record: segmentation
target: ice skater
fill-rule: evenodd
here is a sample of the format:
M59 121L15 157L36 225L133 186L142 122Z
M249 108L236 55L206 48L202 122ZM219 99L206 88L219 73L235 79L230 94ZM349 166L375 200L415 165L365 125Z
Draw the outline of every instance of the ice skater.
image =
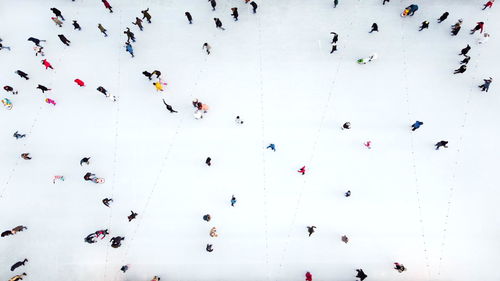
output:
M50 98L46 98L45 101L47 104L52 104L50 105L56 106L56 104L55 100L54 100Z
M477 22L477 24L474 28L470 30L470 34L474 34L476 31L480 30L481 35L483 33L484 23L485 22Z
M333 36L331 44L336 44L338 40L338 34L335 32L331 32L329 33L333 35Z
M42 65L46 67L46 69L51 68L49 69L54 69L50 62L49 62L45 59L43 60L41 60Z
M495 0L491 0L487 2L484 4L482 11L483 10L485 10L487 8L492 8L493 4Z
M127 38L127 42L130 42L130 39L132 42L136 42L134 33L132 32L131 31L129 27L127 27L125 31L122 33L126 34Z
M420 128L420 126L424 124L424 123L420 121L417 121L411 125L412 129L412 131L414 131Z
M127 217L129 222L130 222L137 217L138 214L132 211L131 210L131 214Z
M422 31L424 29L428 29L429 25L429 21L423 21L419 29L419 31Z
M368 277L364 272L362 269L356 269L357 273L356 277L360 279L360 281L362 281Z
M73 23L72 24L74 28L74 30L78 30L81 31L81 27L77 21L78 20L73 20Z
M377 23L373 23L371 27L371 29L369 33L375 32L373 31L379 32Z
M68 40L63 34L59 34L58 36L61 42L67 46L70 46L71 41Z
M129 265L123 265L120 269L123 273L127 273L125 272L129 269Z
M210 4L212 8L212 11L215 11L216 7L216 5L217 5L215 0L209 0Z
M11 47L9 46L4 46L1 42L0 45L0 50L6 49L7 50L11 51Z
M141 19L146 19L149 24L151 24L151 18L152 18L150 14L149 13L149 8L145 9L147 10L142 10L141 13L143 14L143 18Z
M210 55L211 46L207 43L205 42L202 47L202 49L205 49L207 53L207 55Z
M90 163L89 161L91 157L85 157L81 159L80 162L80 166L85 163L85 164L89 165Z
M206 165L211 166L211 158L209 157L207 157L205 163Z
M251 7L252 5L253 13L255 14L258 7L259 6L255 3L257 2L251 1L253 2L250 2Z
M241 116L236 116L235 123L239 125L241 125L245 122L239 117Z
M18 93L18 91L15 91L13 87L7 85L2 88L7 92L9 92L13 94L13 95L17 95Z
M477 87L481 88L481 91L485 91L488 92L490 85L492 82L493 78L491 77L487 78L489 79L483 79L484 83L481 85Z
M334 0L334 8L336 8L339 2L337 1L339 0Z
M30 155L28 154L30 153L22 153L21 155L21 159L22 158L25 160L30 160L32 159Z
M14 276L9 279L9 281L16 281L23 280L24 277L28 275L26 273L22 273L22 274Z
M21 134L17 132L19 131L17 131L13 134L13 138L14 136L17 140L18 139L26 137L26 134Z
M34 43L37 47L41 47L40 44L40 42L46 42L46 40L44 40L32 37L30 37L26 40L29 41L30 41Z
M471 57L467 55L465 55L465 57L461 62L460 60L460 64L468 64L468 61L469 63Z
M216 227L213 227L211 228L209 233L210 237L218 237L217 231Z
M55 7L50 9L58 19L60 17L63 21L65 20L63 16L62 17L62 12L56 8Z
M336 44L332 44L332 47L330 53L331 54L336 51L337 51L337 45Z
M230 202L232 207L234 207L234 205L235 205L237 201L234 195L232 195Z
M110 13L113 13L112 7L108 1L106 0L102 0L103 3L106 9L108 9Z
M439 19L438 17L438 23L440 23L447 19L447 18L449 14L448 12L444 12L440 17Z
M455 23L452 27L451 34L452 36L456 36L459 32L461 28L461 26L463 22L462 18L461 20L460 18L457 23Z
M110 206L110 202L113 202L113 199L111 198L104 198L102 201L102 202L105 206L109 208Z
M207 252L212 252L213 250L212 246L213 248L213 245L211 244L207 244L206 249Z
M435 150L439 150L440 147L443 147L448 148L447 143L448 145L448 141L445 141L444 140L437 142L435 145L436 149L435 147Z
M309 238L315 231L316 226L307 226L307 230L309 235Z
M266 147L266 149L270 149L274 152L276 152L276 149L275 144L272 143L270 144Z
M216 28L218 28L222 30L224 30L226 29L222 27L222 23L219 18L214 18L214 23L215 21Z
M395 262L394 265L395 265L394 269L398 271L400 273L404 272L405 270L406 272L406 269L404 265L402 264L397 263L399 262Z
M51 17L51 18L56 25L60 27L62 27L62 23L63 24L57 17Z
M231 15L232 17L233 15L234 21L238 21L238 17L239 15L237 7L232 7L234 8L231 8L232 13Z
M383 3L381 4L385 5L386 2L390 2L390 0L383 0Z
M367 148L370 149L373 147L371 146L372 142L370 141L368 141L362 144Z
M20 77L25 79L28 80L29 80L28 74L20 70L17 70L15 73L20 76Z
M148 78L150 80L152 80L152 76L153 74L147 71L143 71L142 74Z
M348 129L346 130L351 129L351 124L350 122L346 122L342 125L341 129L343 130Z
M344 193L345 198L346 197L350 197L351 196L351 192L349 189L348 191Z
M111 247L115 248L119 248L121 245L121 241L125 240L125 237L117 236L112 238L111 238L110 242L112 243Z
M313 278L311 273L310 272L306 272L305 277L305 281L310 281L314 280L311 278Z
M125 47L126 52L130 53L130 54L133 59L134 55L134 51L132 45L128 42L126 42L124 47Z
M23 261L19 261L15 263L15 264L11 266L10 271L13 271L18 268L22 266L25 266L25 263L28 262L28 259L24 259Z
M207 221L208 223L211 219L211 218L210 214L207 214L203 216L203 220Z
M139 27L140 31L143 31L143 26L142 24L143 22L140 18L136 17L135 22L132 22L132 24L137 25Z
M56 180L63 181L65 180L64 176L60 175L55 175L53 179L53 184L57 183L56 182Z
M348 237L345 235L344 234L341 238L341 241L347 244L349 241Z
M192 24L193 19L190 13L191 12L185 12L185 17L186 15L188 22L189 20L189 24Z
M465 65L461 65L458 69L454 70L454 73L452 74L458 74L463 73L467 70L467 66Z
M103 33L105 37L108 37L107 31L105 27L100 23L98 23L98 29L99 29L101 33Z
M297 172L302 173L300 174L304 175L306 171L306 166L304 166L300 168Z

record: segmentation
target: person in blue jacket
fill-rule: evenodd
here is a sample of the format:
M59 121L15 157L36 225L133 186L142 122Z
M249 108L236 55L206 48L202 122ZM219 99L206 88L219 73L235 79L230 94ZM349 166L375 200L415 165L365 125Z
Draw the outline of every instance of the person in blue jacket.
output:
M132 57L134 57L133 48L131 44L127 42L125 46L126 50L126 51L130 53Z
M407 15L411 16L415 15L414 14L418 9L419 8L418 5L413 4L408 7L406 8L409 9L409 14Z
M270 148L271 149L275 152L276 151L275 146L276 145L272 143L270 144L265 148L268 149Z
M420 129L420 126L424 124L424 123L420 121L416 121L415 123L411 125L412 129L412 131L414 131L418 129L419 127Z

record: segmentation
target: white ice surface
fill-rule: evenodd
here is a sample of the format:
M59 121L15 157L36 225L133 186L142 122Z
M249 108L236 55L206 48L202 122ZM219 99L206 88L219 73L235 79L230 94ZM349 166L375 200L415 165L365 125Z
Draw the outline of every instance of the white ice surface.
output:
M337 9L327 0L260 0L257 15L241 0L220 0L214 13L206 0L110 0L115 12L111 15L98 0L0 0L0 36L13 51L0 50L0 86L11 85L20 92L16 97L1 90L15 105L11 111L0 109L0 232L24 224L29 230L0 239L0 280L6 280L18 272L29 273L25 280L61 280L90 281L149 280L156 274L164 280L302 280L309 270L316 280L354 281L355 268L364 268L369 281L420 280L459 281L500 280L500 235L498 159L500 142L498 85L495 80L488 94L477 89L483 78L499 76L500 3L482 12L482 0L391 1L383 7L380 0L341 0ZM104 228L126 238L121 248L112 249L107 239L91 245L83 242L85 235ZM45 70L26 39L31 36L46 40L45 54L56 70ZM160 69L169 86L160 94L141 72ZM480 34L467 34L477 21L483 21L492 39L482 47L475 43ZM452 75L462 58L456 54L469 43L471 60L465 74ZM141 32L130 23L148 6L154 21ZM203 120L194 120L191 99L198 98L212 108ZM137 36L134 59L123 47L127 25ZM50 20L52 6L60 9L67 20L61 29ZM83 181L83 175L90 170L107 180L102 186ZM421 7L413 17L400 18L402 9L413 2ZM449 36L450 24L463 17L464 25L457 37ZM339 33L339 51L330 55L331 30ZM378 61L359 66L355 60L377 51ZM95 90L101 85L120 100L114 103ZM10 273L11 264L28 257L27 266ZM435 151L432 145L441 140L449 140L449 148ZM162 97L180 113L170 114L163 108ZM409 269L401 274L391 268L396 260ZM426 123L414 133L408 128L416 119ZM66 48L56 36L64 33L73 44ZM230 7L239 7L240 21L232 21ZM226 30L216 30L212 17L220 17ZM13 73L20 68L32 77L28 82ZM80 167L78 163L83 156L91 156L91 166ZM212 54L208 57L201 48L204 41L212 45ZM54 89L44 94L34 88L39 83ZM104 38L97 28L99 22L108 29L109 37ZM115 200L109 210L100 201L107 196ZM306 225L317 225L317 231L309 238L306 231ZM446 10L450 17L440 25L435 20ZM380 33L368 34L372 22L378 22ZM75 32L70 22L76 18L84 30ZM211 238L208 234L212 225L218 228L219 238ZM430 20L430 29L417 32L423 20ZM140 215L129 224L126 218L132 209ZM18 141L11 136L17 130L29 135ZM66 181L52 184L53 175L65 175ZM183 12L190 11L195 21L189 26ZM339 130L345 121L352 122L352 131ZM228 203L233 193L239 199L234 209ZM27 162L18 156L28 151L34 159ZM75 77L87 82L85 88L76 87ZM233 122L237 114L246 122L240 127ZM57 107L44 103L45 96L56 100ZM277 144L277 152L264 149L270 142ZM124 264L132 265L125 275L118 269ZM214 253L205 252L206 243L214 244ZM213 215L210 224L201 219L205 213ZM298 174L296 170L306 164L307 175ZM206 156L212 157L212 167L204 165ZM344 234L351 239L347 245L339 239ZM342 197L347 188L353 192L350 198ZM371 151L361 144L371 139Z

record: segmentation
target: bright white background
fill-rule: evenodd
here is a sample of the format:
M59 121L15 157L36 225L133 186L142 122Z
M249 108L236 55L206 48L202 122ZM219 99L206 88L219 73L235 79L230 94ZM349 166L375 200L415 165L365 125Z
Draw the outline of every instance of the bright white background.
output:
M0 86L9 85L20 91L17 97L2 91L14 104L13 110L0 109L0 231L26 224L28 231L0 239L0 278L6 280L17 273L28 272L27 280L149 280L156 274L167 280L303 280L306 270L311 272L316 280L353 280L356 268L363 268L371 280L437 280L448 281L499 280L500 240L498 208L499 106L498 84L494 80L489 93L481 93L477 87L485 77L499 77L498 62L500 16L498 2L491 10L481 11L483 1L392 1L383 7L380 0L341 0L337 9L327 0L260 0L256 16L242 0L220 0L214 13L206 0L110 0L115 12L111 15L98 0L0 1L0 6L0 36L13 51L0 50ZM113 249L107 239L91 245L83 242L85 235L107 227L112 236L126 236L121 248ZM56 70L45 70L26 39L31 36L46 40L44 53ZM162 94L140 72L160 69L168 85ZM467 44L472 45L467 73L452 75L462 58L456 54ZM203 120L194 120L191 100L197 97L212 108ZM154 21L141 32L130 23L148 6ZM480 20L493 38L483 46L476 43L480 35L467 33ZM134 59L123 48L126 37L122 32L128 25L137 36ZM50 19L54 5L62 11L66 21L60 29ZM83 175L90 171L107 180L102 186L83 181ZM414 2L421 7L413 17L400 18L403 8ZM355 60L377 51L380 59L367 65L357 65ZM449 36L450 26L462 17L464 26L457 37ZM331 30L339 33L338 52L330 55ZM101 85L120 100L114 103L95 90ZM31 261L11 274L10 265L27 257ZM394 261L402 262L409 270L401 274L391 268ZM433 145L440 140L449 140L449 148L435 151ZM240 21L232 21L230 7L239 7ZM227 31L216 30L212 17L219 17ZM162 97L180 113L171 114L163 107ZM73 43L66 48L56 36L63 33ZM29 82L13 73L18 68L30 74ZM409 127L416 119L426 123L413 133ZM105 196L115 199L110 210L100 202ZM79 159L91 155L91 166L80 167ZM96 29L99 22L109 30L107 39ZM44 95L35 88L39 83L53 89ZM378 22L380 33L368 34L372 22ZM446 10L450 17L439 25L435 20ZM75 32L70 22L76 18L84 30ZM209 57L201 48L204 41L213 46ZM16 130L29 135L19 141L11 136ZM140 215L129 224L126 218L132 209ZM431 21L429 30L417 31L423 20ZM307 238L307 225L317 225L316 233ZM53 175L65 175L66 181L52 184ZM220 237L212 239L207 233L215 225ZM183 12L190 11L195 21L189 26ZM353 123L351 131L339 130L345 121ZM233 209L228 201L233 193L239 200ZM87 82L85 88L76 87L75 77ZM246 122L239 127L233 121L237 114ZM56 107L43 102L47 96L58 102ZM270 142L277 144L277 152L264 149ZM26 161L19 156L28 151L34 159ZM130 270L124 275L118 268L130 263ZM296 170L306 164L307 175L298 174ZM201 219L207 212L213 216L209 224ZM205 251L207 242L215 245L212 254ZM204 165L206 156L212 157L212 167ZM344 234L351 239L347 245L339 239ZM342 197L347 188L353 192L350 198ZM371 151L361 144L371 139Z

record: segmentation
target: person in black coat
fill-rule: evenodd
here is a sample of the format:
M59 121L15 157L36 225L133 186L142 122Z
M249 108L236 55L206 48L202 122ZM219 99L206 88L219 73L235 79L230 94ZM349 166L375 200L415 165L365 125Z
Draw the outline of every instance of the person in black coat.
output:
M143 71L142 74L146 76L146 78L147 76L149 80L152 80L152 77L151 77L153 74L147 71Z
M214 0L209 0L210 3L212 7L213 11L215 11L216 3L216 1Z
M423 21L421 25L419 31L422 31L424 29L428 29L429 25L429 21Z
M74 19L72 25L74 26L74 30L80 30L81 32L81 27L77 21L75 20Z
M237 21L238 21L238 17L239 15L238 11L236 7L235 7L231 8L231 9L233 13L230 15L233 16L234 20Z
M87 164L87 165L91 164L89 163L90 157L85 157L81 159L80 162L81 167L83 163Z
M361 281L362 281L368 277L363 271L362 269L356 269L357 273L356 277L359 278L360 278Z
M28 263L28 259L24 259L23 261L19 261L17 262L13 265L12 265L10 270L13 271L19 267L22 266L24 266L27 261Z
M106 89L101 86L100 85L97 89L97 91L101 92L103 94L107 97L109 97L109 94L108 94Z
M379 32L377 23L373 23L371 27L371 31L369 33L375 32L373 31Z
M192 17L190 13L189 12L185 12L185 14L189 22L189 24L192 24Z
M446 12L445 13L444 12L438 20L438 23L440 23L445 20L446 20L449 14L450 13Z
M452 74L464 73L467 69L466 65L464 64L465 65L461 65L458 69L454 70L454 73Z
M113 248L117 248L121 246L121 241L126 239L125 238L125 237L116 236L116 237L111 238L110 242L113 244L111 245Z
M338 39L338 34L335 32L331 32L329 33L335 35L333 36L331 44L333 44L337 43Z
M446 141L442 140L435 144L436 149L434 150L439 150L440 147L443 147L448 148L447 143L448 145L448 141Z
M467 44L467 46L460 51L462 52L458 55L464 55L464 56L470 51L471 47Z
M226 30L222 27L222 23L219 18L214 18L214 21L216 25L216 28L221 28L219 29Z
M467 64L470 60L470 56L465 55L465 58L459 63L463 64Z
M43 92L41 93L45 93L45 91L49 91L52 89L49 89L46 87L40 84L39 83L36 89L39 89Z
M21 77L27 80L29 80L28 74L20 70L17 70L15 73Z
M62 43L68 46L70 46L71 41L70 41L62 34L58 35L58 36Z
M56 8L51 8L50 10L53 12L56 17L60 17L63 21L65 20L63 16L62 15L61 11Z
M250 1L250 5L251 5L253 9L253 13L255 14L258 6L253 0L251 3Z
M31 37L30 37L26 40L29 41L33 42L36 46L41 47L39 44L41 43L39 42L46 42L46 40L42 40L37 38Z
M211 158L209 157L208 156L205 162L208 166L211 166Z

